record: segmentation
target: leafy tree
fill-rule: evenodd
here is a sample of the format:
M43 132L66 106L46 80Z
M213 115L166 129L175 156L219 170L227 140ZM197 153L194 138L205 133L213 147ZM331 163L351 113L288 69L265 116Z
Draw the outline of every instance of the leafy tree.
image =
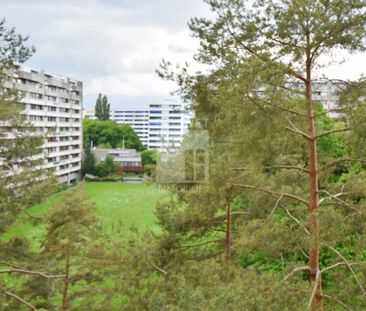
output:
M105 160L98 163L96 167L97 175L97 176L102 177L106 177L115 173L118 168L118 164L114 162L113 156L109 155L108 154Z
M124 124L117 124L111 121L98 121L86 119L83 122L84 148L88 148L91 144L98 147L100 146L104 146L108 144L113 148L121 148L123 147L128 148L135 149L139 151L143 150L144 148L136 133L130 125Z
M144 169L145 174L149 175L150 176L151 175L153 170L156 165L157 157L157 151L155 150L144 150L141 154L141 162Z
M162 208L159 217L170 231L176 230L176 240L183 239L180 233L184 230L187 238L206 234L213 217L222 217L226 233L227 254L230 254L231 229L240 230L240 240L235 246L256 251L269 256L276 254L288 258L288 269L302 258L294 253L304 253L308 263L292 271L307 271L310 283L308 309L323 310L324 298L338 300L323 293L324 278L321 265L324 254L332 252L332 261L326 269L333 269L337 257L349 266L344 256L336 247L347 244L355 254L354 259L362 260L362 256L353 243L346 242L352 231L352 221L344 222L352 215L343 207L356 202L343 190L351 186L345 177L341 183L335 183L331 176L339 164L350 158L340 158L344 148L328 138L360 127L351 127L342 123L325 130L326 124L321 119L325 112L317 109L318 103L313 100L313 80L320 65L319 58L337 49L352 51L363 50L366 20L363 1L348 3L336 1L260 1L254 4L248 2L232 0L208 1L216 17L210 20L198 18L191 20L190 28L201 43L197 59L216 68L206 75L188 76L185 68L181 74L175 75L170 72L169 63L164 62L162 76L175 79L179 84L181 94L187 99L192 99L197 118L211 133L210 167L211 177L208 191L201 194L190 193L183 197L184 206L189 203L186 211L181 207L174 210ZM232 228L235 202L238 193L246 202L241 204L243 219L242 226ZM341 289L346 302L359 309L362 298L346 296L347 287ZM360 291L364 293L362 281L350 270ZM361 99L356 106L362 111L364 103ZM332 209L324 202L331 202L337 206ZM358 183L363 185L362 176L357 176ZM333 287L339 285L336 277L333 281ZM336 233L341 225L343 234ZM328 141L334 146L327 150ZM291 226L289 222L295 222L298 227ZM342 270L342 278L349 279ZM273 229L263 225L269 222ZM365 234L358 230L359 238ZM226 215L221 214L226 205ZM179 217L179 224L173 220ZM271 240L271 246L264 242ZM361 202L365 196L359 195Z
M95 111L95 115L98 120L103 121L109 120L110 116L110 103L108 103L108 99L106 95L99 94L97 100L96 99Z

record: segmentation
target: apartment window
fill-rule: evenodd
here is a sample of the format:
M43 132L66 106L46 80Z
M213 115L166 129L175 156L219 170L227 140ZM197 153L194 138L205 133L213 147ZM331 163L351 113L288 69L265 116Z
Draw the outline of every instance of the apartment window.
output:
M69 146L60 146L60 151L64 151L69 150Z
M64 155L60 157L60 160L64 160L69 159L69 155Z
M64 98L60 97L60 102L63 103L69 103L69 100L66 98Z
M29 94L30 98L35 99L42 99L43 97L43 95L38 93L30 92Z
M57 101L57 97L48 95L45 95L45 99L49 101L56 102Z
M50 137L46 139L48 140L46 141L51 142L57 142L57 137Z
M33 115L29 116L29 120L32 122L33 121L43 121L43 117L41 116L31 116Z
M43 110L43 106L41 105L31 104L30 107L31 110Z
M48 111L52 112L56 112L57 110L57 108L56 107L48 106Z
M47 150L48 153L56 152L57 150L57 148L55 147L51 147L47 148Z
M49 85L48 84L46 88L48 88L46 89L50 91L57 92L57 89L59 89L55 86Z
M77 100L71 100L71 103L74 105L78 105L81 103Z
M79 91L75 91L75 90L71 92L73 94L71 95L79 96L80 94L80 92Z
M48 121L51 122L56 122L56 117L48 117Z

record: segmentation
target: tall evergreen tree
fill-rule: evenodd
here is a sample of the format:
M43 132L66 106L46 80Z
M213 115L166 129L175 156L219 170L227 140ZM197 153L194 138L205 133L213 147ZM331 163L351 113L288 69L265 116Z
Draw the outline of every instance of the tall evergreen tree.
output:
M224 160L226 156L214 151L215 162L222 158L223 171L230 168L224 163L230 164L242 174L220 179L227 181L221 191L231 193L240 190L244 192L250 212L261 219L266 209L270 220L280 207L301 231L292 234L302 250L307 247L308 265L296 268L292 271L307 271L310 283L308 310L323 310L324 297L328 297L322 290L323 271L336 267L321 267L321 249L324 253L331 252L350 268L344 256L335 247L346 242L352 224L339 221L351 217L345 206L351 204L352 198L344 190L347 186L346 182L333 184L329 177L336 165L350 158L334 159L337 155L321 152L320 147L329 136L338 135L360 127L350 127L346 124L329 128L322 127L319 121L324 112L316 108L318 104L313 98L313 84L318 67L322 65L320 58L338 49L353 51L365 49L366 17L364 13L365 5L363 1L352 2L303 0L281 1L259 1L255 3L233 0L207 0L217 17L211 20L196 18L191 21L190 27L201 43L197 59L218 68L208 77L201 75L194 77L185 76L186 72L175 77L169 71L165 77L177 79L184 97L193 99L196 112L210 130L213 142L213 150L231 150L235 156L231 161ZM258 227L258 220L252 219L241 232L246 236L251 235L251 241L260 239L263 225L253 234L254 228ZM282 239L288 242L281 247L290 249L291 233L283 221L272 228L272 234L283 232ZM342 236L330 235L341 223L346 226L348 233ZM364 293L363 284L351 268L350 272L355 278L357 287ZM214 198L207 206L221 205L209 192L208 199ZM342 209L328 209L328 202L338 205L344 205ZM230 208L225 221L227 227L232 222ZM271 236L270 228L262 238ZM193 217L193 207L187 217ZM217 215L217 211L213 208L212 215ZM359 176L358 183L364 184ZM203 202L198 196L196 202ZM252 210L256 206L262 210ZM359 238L365 233L359 232Z

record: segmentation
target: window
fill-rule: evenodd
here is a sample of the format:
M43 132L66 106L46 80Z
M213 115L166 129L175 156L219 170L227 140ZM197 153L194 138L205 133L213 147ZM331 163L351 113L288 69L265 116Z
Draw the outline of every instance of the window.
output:
M30 98L35 99L42 99L43 97L43 95L42 94L30 92L29 94Z

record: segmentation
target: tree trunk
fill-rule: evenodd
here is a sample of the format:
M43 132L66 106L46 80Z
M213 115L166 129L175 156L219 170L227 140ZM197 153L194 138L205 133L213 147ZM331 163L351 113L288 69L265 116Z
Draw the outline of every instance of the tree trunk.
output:
M227 209L226 214L227 212L226 219L226 259L228 262L231 258L231 251L232 241L231 228L232 220L231 201L231 194L227 195Z
M311 310L318 311L323 310L322 292L321 285L321 276L317 277L319 269L319 223L318 204L319 200L318 193L318 185L317 154L316 137L313 106L312 99L311 78L312 62L309 49L307 53L306 68L306 92L305 92L307 111L307 129L309 138L308 143L309 171L309 228L310 236L309 265L310 282L312 290L315 286L317 288L315 294L311 307Z
M69 285L70 267L70 255L68 252L66 255L65 275L64 282L63 297L62 306L62 310L67 310L68 306L68 291Z

